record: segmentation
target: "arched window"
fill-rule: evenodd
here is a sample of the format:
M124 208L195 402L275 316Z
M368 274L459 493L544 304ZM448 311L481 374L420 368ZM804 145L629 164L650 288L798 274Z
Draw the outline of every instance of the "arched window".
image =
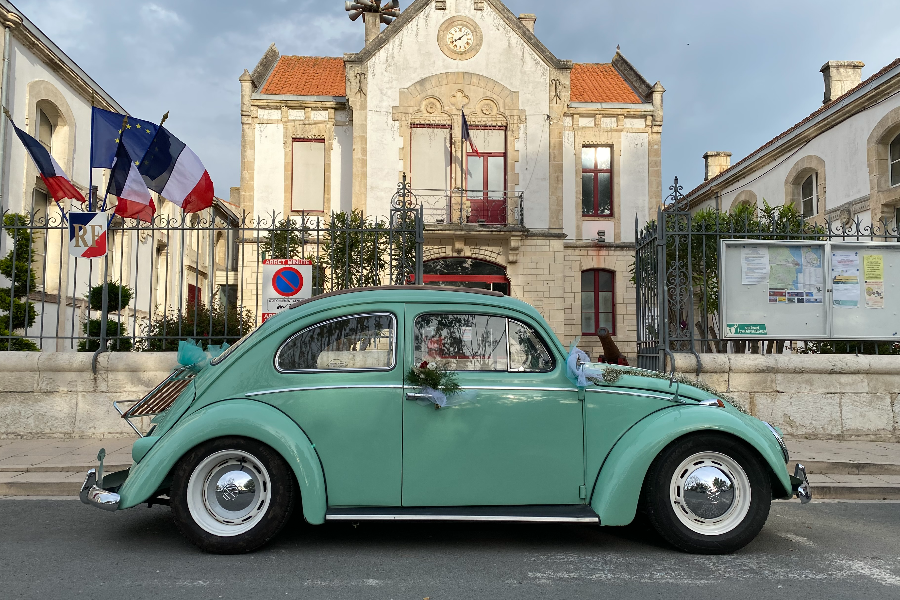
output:
M615 335L615 306L614 302L615 282L615 272L603 269L582 270L581 277L581 290L582 334L596 335L601 327L609 330L610 334Z
M816 212L815 191L815 174L811 174L801 183L801 203L802 215L805 217L810 217L815 216Z
M43 110L38 109L38 141L44 146L46 150L52 154L52 138L54 130L54 124L48 116Z
M900 185L900 134L898 134L890 144L889 155L890 186Z
M457 287L465 287L498 291L508 296L510 283L504 267L486 261L469 258L440 258L424 262L423 266L424 284Z

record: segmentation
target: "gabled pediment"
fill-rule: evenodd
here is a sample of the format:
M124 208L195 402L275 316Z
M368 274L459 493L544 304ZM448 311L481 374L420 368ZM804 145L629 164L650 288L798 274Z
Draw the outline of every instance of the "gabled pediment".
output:
M488 6L487 10L493 10L505 22L512 32L519 36L550 68L559 69L569 69L573 66L571 61L558 59L500 0L482 0ZM401 12L399 17L389 25L362 50L357 53L348 53L344 55L345 62L360 63L367 62L395 36L435 0L415 0L410 6Z

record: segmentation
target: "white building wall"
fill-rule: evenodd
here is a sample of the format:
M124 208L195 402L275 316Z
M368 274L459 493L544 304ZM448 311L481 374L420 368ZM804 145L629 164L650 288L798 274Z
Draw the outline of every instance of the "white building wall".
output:
M335 126L334 130L331 159L331 208L333 212L350 212L352 208L352 183L353 179L352 166L352 125L345 126Z
M549 123L549 68L518 35L512 34L505 22L487 5L477 12L472 2L450 0L446 10L435 10L433 4L422 11L382 48L367 64L367 164L367 212L372 215L386 215L398 180L397 158L402 144L398 123L392 119L392 107L399 105L399 90L437 73L450 72L470 72L488 77L519 93L520 108L525 110L527 123L518 141L519 161L516 170L519 174L518 190L525 190L525 224L531 228L544 228L549 226ZM473 57L463 62L449 58L440 49L437 42L438 29L445 20L459 14L472 18L479 26L484 36L483 48ZM479 98L471 98L465 109L472 109Z
M285 204L285 166L283 132L283 125L279 123L256 124L254 175L254 216L268 216L274 212L278 213L278 218L284 218Z
M634 242L634 218L636 214L641 224L646 223L649 219L649 137L648 133L624 132L622 136L622 147L619 172L620 176L620 202L621 212L620 221L621 225L619 241Z
M91 105L89 100L84 99L18 40L10 35L10 62L8 107L18 127L36 138L36 123L27 121L28 103L36 100L28 98L28 84L33 81L44 80L52 84L64 97L74 115L75 123L67 124L75 129L74 158L74 170L71 156L62 161L58 160L68 176L77 184L87 187L89 178ZM26 160L31 161L23 145L10 126L7 130L7 169L4 175L3 187L4 205L14 212L31 211L32 197L24 198Z
M866 147L868 138L875 126L886 114L900 105L900 96L894 96L881 103L854 115L836 126L820 134L787 158L780 157L777 165L767 164L731 185L721 198L721 208L729 209L737 194L744 190L751 190L757 195L758 206L762 206L764 197L771 205L782 205L785 200L785 181L792 167L805 156L819 156L825 163L826 185L826 210L866 196L870 193L870 187Z

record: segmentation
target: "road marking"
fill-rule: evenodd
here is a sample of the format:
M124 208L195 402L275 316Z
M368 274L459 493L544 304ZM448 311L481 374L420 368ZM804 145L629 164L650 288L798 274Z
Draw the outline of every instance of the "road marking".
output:
M837 560L837 562L857 573L867 576L884 585L900 586L900 578L887 570L881 569L872 564L872 561L849 560Z
M807 538L794 534L786 532L775 532L775 535L796 543L800 544L807 547L815 547L815 545L812 541Z

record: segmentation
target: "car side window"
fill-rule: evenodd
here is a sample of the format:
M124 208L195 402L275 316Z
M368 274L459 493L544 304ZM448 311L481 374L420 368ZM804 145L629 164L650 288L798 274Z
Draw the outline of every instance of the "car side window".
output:
M554 364L552 356L540 335L531 326L509 318L509 370L520 372L548 372L553 370Z
M282 372L345 370L387 370L393 368L395 361L396 318L390 313L378 313L347 316L328 320L306 328L290 337L279 349L275 358L276 369Z
M448 370L461 371L508 371L508 363L506 328L506 318L501 316L466 314L423 314L416 318L414 336L414 360L417 365L423 362L436 363Z

